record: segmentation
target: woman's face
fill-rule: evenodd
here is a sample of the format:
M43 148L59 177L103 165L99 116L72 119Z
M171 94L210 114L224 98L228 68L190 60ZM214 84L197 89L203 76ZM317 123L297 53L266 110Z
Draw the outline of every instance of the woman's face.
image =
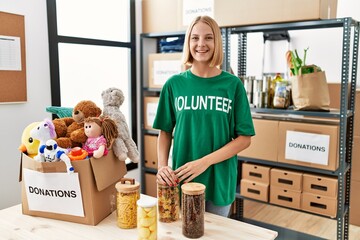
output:
M212 59L214 52L214 35L212 30L208 24L201 22L199 22L194 25L190 35L190 52L195 62L209 63Z

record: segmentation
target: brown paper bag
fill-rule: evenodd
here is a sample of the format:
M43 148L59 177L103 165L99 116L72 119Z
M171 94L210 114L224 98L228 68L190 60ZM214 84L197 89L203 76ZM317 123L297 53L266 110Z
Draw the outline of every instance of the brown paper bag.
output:
M294 105L295 110L325 111L329 111L330 101L329 92L325 74L326 73L323 71L305 74L299 74L301 75L291 77L292 89L292 97Z

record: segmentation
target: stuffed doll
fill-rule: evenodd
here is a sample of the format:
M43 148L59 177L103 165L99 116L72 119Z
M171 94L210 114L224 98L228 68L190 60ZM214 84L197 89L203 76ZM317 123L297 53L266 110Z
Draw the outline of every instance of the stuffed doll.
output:
M115 139L113 149L114 153L119 160L125 160L128 158L135 163L139 162L140 158L138 150L136 145L130 135L129 129L124 115L120 110L120 106L124 103L124 94L120 89L116 88L108 88L107 90L103 91L101 95L103 100L103 115L109 117L114 120L117 124L118 131L120 135Z
M87 139L83 146L83 149L88 152L88 155L97 158L107 155L108 151L112 144L115 138L117 138L118 134L116 123L111 119L107 117L99 116L101 117L92 117L84 119L84 129Z

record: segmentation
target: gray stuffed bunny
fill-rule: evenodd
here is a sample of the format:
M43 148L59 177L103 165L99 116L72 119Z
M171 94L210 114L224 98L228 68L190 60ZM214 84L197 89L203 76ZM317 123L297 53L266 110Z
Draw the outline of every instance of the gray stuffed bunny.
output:
M103 100L103 115L109 117L115 121L118 127L119 136L115 140L112 148L114 152L118 159L124 161L128 158L135 163L139 162L140 158L138 150L136 145L130 135L129 129L124 115L120 110L120 106L124 103L124 95L122 91L117 88L112 87L103 91L101 95Z

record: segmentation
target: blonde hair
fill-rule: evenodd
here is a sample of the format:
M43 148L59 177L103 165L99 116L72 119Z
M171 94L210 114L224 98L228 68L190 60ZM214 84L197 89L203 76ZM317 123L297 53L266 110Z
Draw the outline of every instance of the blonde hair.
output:
M192 30L195 24L199 23L197 22L202 22L206 24L211 28L214 35L214 53L210 62L209 66L212 67L218 66L222 65L223 61L223 48L222 37L220 29L216 21L210 17L208 16L197 16L192 22L189 26L186 32L184 43L183 52L183 64L188 65L192 65L194 59L193 58L190 51L190 39Z
M100 116L98 117L89 117L84 120L84 123L89 123L93 122L97 124L97 125L101 127L101 131L105 138L107 143L107 148L111 148L110 147L115 139L118 137L118 130L115 121L108 117Z

